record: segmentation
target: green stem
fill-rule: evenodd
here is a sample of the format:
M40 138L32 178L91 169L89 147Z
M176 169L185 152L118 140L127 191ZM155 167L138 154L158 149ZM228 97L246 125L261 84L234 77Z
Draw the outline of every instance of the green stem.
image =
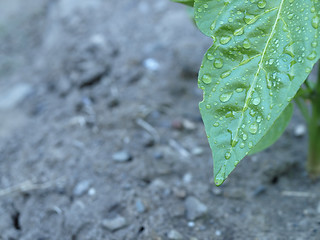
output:
M311 177L320 177L320 64L319 64L317 84L315 90L316 94L313 96L311 96L312 112L311 118L310 119L308 123L309 143L309 154L307 164L307 169Z

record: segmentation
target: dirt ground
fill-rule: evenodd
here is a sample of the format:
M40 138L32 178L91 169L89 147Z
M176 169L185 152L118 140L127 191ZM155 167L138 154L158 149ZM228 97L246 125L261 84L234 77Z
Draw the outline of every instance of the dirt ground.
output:
M191 240L279 240L320 240L320 182L309 180L304 168L307 151L307 135L303 120L297 110L286 132L276 144L266 151L244 159L226 182L219 188L214 186L211 154L198 108L203 93L197 88L197 72L206 49L210 46L210 39L202 35L192 24L184 7L166 0L0 0L0 240L133 240L137 239L156 240L174 239Z

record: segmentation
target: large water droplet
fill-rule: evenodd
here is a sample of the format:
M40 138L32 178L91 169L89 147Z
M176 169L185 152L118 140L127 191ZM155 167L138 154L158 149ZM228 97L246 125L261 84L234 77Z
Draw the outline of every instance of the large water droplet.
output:
M312 51L307 57L308 60L314 60L315 59L317 55L315 51Z
M317 29L319 25L319 17L318 16L314 16L312 19L312 23L311 21L313 28Z
M215 184L218 186L222 184L224 182L225 178L226 170L226 166L222 166L221 168L215 177Z
M244 29L242 28L240 28L234 31L234 35L237 36L242 35L244 33Z
M223 72L220 76L222 79L228 77L231 73L231 71L225 71L227 72Z
M260 97L256 97L258 98L254 98L252 102L254 105L259 105L261 101Z
M293 13L289 13L287 16L287 17L290 21L294 16L294 14Z
M243 133L242 138L245 142L247 139L247 134Z
M266 1L264 0L260 0L257 5L258 7L262 9L265 8L266 4Z
M228 43L231 39L231 37L229 36L224 36L220 38L220 43L224 45Z
M214 58L213 54L209 53L207 53L207 59L211 61L211 60L215 59Z
M250 133L255 134L257 133L258 129L258 125L255 121L255 123L252 123L249 127L249 129Z
M218 127L220 124L217 122L213 124L214 127Z
M247 39L245 39L243 43L243 47L246 49L249 49L251 46L251 44L249 40Z
M230 152L226 152L225 157L226 160L230 159L231 155L231 153Z
M233 94L233 92L227 92L229 93L224 93L220 95L220 100L221 102L225 102L229 101Z
M212 79L209 75L205 74L204 74L202 78L202 82L204 82L206 84L210 84L212 81Z
M217 59L215 59L214 63L214 67L219 69L223 67L223 60L219 58Z

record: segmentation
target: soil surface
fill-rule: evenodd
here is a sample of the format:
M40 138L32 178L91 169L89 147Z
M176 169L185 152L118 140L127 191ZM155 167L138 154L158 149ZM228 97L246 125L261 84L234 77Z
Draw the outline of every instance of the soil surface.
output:
M197 88L197 72L206 49L210 46L210 40L199 32L192 23L184 7L166 0L0 0L0 240L133 240L137 239L156 240L166 239L207 240L248 240L252 239L267 240L320 240L320 182L311 181L305 171L307 136L303 120L297 111L285 133L277 143L266 151L244 159L221 187L215 187L213 182L212 159L198 108L203 93Z

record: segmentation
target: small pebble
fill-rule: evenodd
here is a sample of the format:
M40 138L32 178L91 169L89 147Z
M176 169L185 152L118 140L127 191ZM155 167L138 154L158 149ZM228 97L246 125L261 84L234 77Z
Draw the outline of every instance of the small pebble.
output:
M90 188L88 192L88 195L93 196L96 194L96 189L94 188Z
M192 196L191 196L187 198L185 202L186 212L186 216L188 220L194 220L203 216L207 214L208 210L207 206L201 202L196 198Z
M91 183L91 181L89 180L84 180L80 182L74 187L73 191L73 195L77 197L81 196L86 193L87 193L90 187Z
M29 95L31 94L33 90L31 86L31 85L25 83L21 83L10 87L11 88L4 90L6 91L1 92L0 97L0 110L4 110L13 108L19 104L21 102Z
M221 234L222 234L220 230L216 230L215 233L216 236L221 236Z
M317 211L320 215L320 203L319 201L317 208Z
M183 199L185 198L187 194L185 190L183 189L178 188L174 188L173 191L174 195L179 198Z
M111 231L115 231L119 229L124 228L127 224L126 220L125 218L121 216L118 216L112 219L104 219L102 222L102 226L106 228Z
M158 61L152 58L148 58L144 60L143 64L146 69L153 71L157 71L160 67L160 65Z
M135 204L137 212L140 213L144 213L146 210L145 206L142 200L141 199L137 199Z
M302 124L300 124L296 126L294 130L294 135L297 137L301 137L305 135L306 133L306 126Z
M188 130L192 130L196 129L196 127L195 123L187 119L183 119L182 124L184 129Z
M173 229L174 230L171 230L168 234L168 238L171 240L182 240L183 238L183 236L178 231Z
M187 184L191 183L193 177L191 173L186 173L183 177L183 182Z
M133 159L132 158L132 157L128 152L124 151L120 151L118 152L117 152L112 155L112 159L117 162L127 162Z
M197 156L202 155L204 151L203 152L203 148L199 147L195 147L197 148L193 148L191 151L193 155Z
M191 221L189 222L188 223L188 227L193 228L195 225L196 224L192 221Z

